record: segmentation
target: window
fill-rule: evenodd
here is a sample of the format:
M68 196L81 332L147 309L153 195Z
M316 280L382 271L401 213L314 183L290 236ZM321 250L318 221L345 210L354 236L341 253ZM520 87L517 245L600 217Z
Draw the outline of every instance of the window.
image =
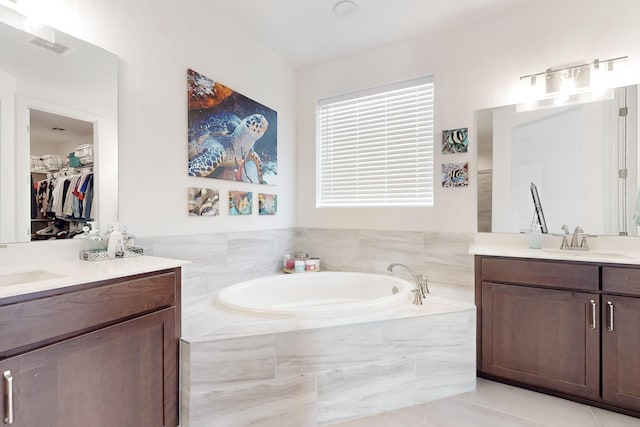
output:
M385 206L433 206L433 114L434 92L433 79L429 77L319 101L317 113L318 133L318 164L317 207Z

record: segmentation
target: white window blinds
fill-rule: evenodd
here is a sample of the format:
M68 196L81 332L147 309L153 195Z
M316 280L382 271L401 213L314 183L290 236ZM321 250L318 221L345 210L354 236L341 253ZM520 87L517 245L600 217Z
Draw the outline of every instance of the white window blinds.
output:
M433 206L433 114L434 92L433 80L429 77L359 93L319 101L317 114L318 128L318 170L317 203L318 207L359 206Z

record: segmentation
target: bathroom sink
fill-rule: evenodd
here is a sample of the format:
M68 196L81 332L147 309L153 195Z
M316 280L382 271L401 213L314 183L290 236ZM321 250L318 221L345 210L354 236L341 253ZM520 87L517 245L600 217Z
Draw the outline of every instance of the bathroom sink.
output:
M585 258L612 259L619 259L621 260L628 259L626 260L634 258L624 253L617 252L603 251L594 251L590 250L586 251L569 250L551 249L543 249L543 252L550 254L557 255L569 258Z
M64 277L63 275L43 270L34 270L30 271L26 271L14 273L6 274L0 274L0 287L5 286L9 286L27 283Z

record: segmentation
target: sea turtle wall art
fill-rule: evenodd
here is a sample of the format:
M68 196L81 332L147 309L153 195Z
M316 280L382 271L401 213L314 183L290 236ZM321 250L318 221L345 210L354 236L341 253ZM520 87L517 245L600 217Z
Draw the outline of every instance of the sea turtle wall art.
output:
M188 90L188 172L190 176L222 179L260 184L275 185L277 180L277 112L189 68L187 72Z

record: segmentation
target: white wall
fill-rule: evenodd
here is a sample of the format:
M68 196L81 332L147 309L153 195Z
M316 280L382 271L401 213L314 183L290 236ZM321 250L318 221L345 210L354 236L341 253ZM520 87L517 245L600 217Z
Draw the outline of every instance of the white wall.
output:
M238 24L227 19L222 11L202 14L206 0L184 2L112 0L36 0L44 11L48 11L48 24L107 49L119 56L119 210L120 222L138 236L193 234L229 231L290 227L295 225L295 73L291 67ZM192 68L278 111L278 186L255 185L187 176L187 113L186 68ZM219 189L221 198L226 198L228 190L254 191L254 215L245 217L229 217L225 208L220 217L188 217L187 212L187 189L190 185ZM257 215L257 192L278 193L279 214L271 217ZM205 10L215 10L209 4Z
M259 229L293 226L312 227L458 231L476 231L476 206L474 110L518 102L519 76L571 63L628 55L627 74L618 84L637 83L632 75L640 70L640 24L640 3L636 0L572 0L535 2L531 7L441 31L295 72L292 68L237 23L225 19L223 9L217 15L198 13L207 0L194 0L189 3L115 0L37 0L50 24L116 53L120 58L120 219L135 233L142 236ZM436 182L435 209L388 208L384 209L315 209L315 103L318 98L432 73L436 83L436 147L443 129L466 127L471 129L470 154L435 157ZM276 188L253 185L234 185L225 181L197 179L186 177L186 102L185 71L189 66L279 111L279 184ZM209 184L223 192L236 188L257 192L274 190L279 196L279 214L271 218L250 217L190 218L186 215L186 187ZM441 162L470 162L471 174L470 188L441 189L439 171Z
M15 114L15 107L14 103L17 83L15 77L1 70L0 71L0 141L11 141L11 143L0 143L0 184L3 189L0 193L0 242L15 240L15 233L14 226L16 218L15 203L16 191L15 160L15 146L13 142Z
M544 0L501 16L484 19L359 54L300 70L298 74L298 225L304 227L356 228L449 231L476 231L476 144L474 132L474 110L520 102L519 96L520 76L572 64L627 55L626 71L617 85L637 83L640 69L640 28L637 21L640 14L640 3L636 0L564 0L560 2ZM431 73L435 78L435 208L319 209L315 208L315 107L317 99ZM441 156L439 149L442 129L470 127L470 154ZM440 182L441 163L470 161L470 188L442 189Z

